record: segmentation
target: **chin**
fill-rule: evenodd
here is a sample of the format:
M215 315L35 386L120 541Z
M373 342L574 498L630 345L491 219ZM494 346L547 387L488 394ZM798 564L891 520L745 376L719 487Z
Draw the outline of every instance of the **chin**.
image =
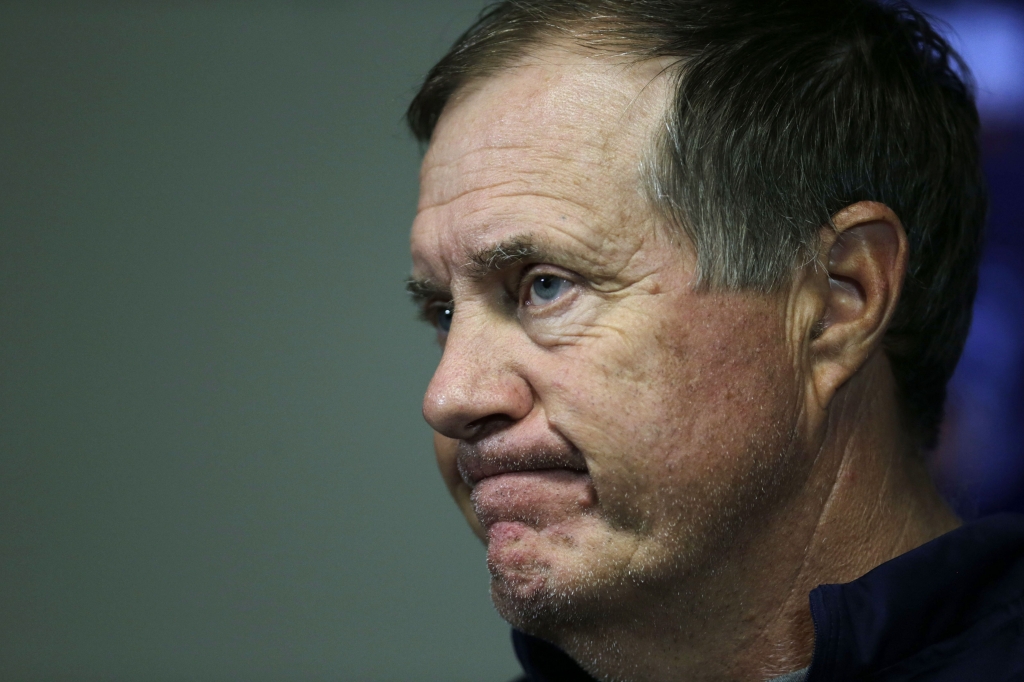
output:
M518 629L557 643L567 635L587 628L590 623L601 622L610 616L615 604L622 602L626 561L618 561L606 551L616 542L591 528L574 527L570 530L556 526L537 530L521 523L499 523L488 528L488 566L491 576L491 597L497 611L505 620Z
M588 599L563 588L556 589L543 575L525 576L509 576L500 575L491 577L491 595L494 606L501 617L518 630L543 638L558 644L571 634L576 633L598 618L600 610Z

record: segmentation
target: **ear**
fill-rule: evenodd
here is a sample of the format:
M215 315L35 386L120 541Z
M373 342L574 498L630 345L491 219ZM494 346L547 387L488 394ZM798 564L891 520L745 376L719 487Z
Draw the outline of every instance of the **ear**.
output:
M822 229L817 272L810 278L818 281L816 286L804 287L814 299L811 306L818 314L810 329L805 330L809 345L810 378L818 407L825 409L839 388L851 378L879 348L899 299L908 263L908 242L901 221L886 205L874 202L858 202L837 213L832 220L833 225Z

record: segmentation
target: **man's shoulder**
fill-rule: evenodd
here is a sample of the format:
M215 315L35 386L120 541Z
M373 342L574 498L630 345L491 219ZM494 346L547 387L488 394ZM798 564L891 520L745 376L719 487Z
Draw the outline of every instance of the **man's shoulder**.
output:
M849 584L820 586L810 594L816 633L814 660L807 682L869 678L894 682L905 679L942 681L985 678L986 682L1024 679L1024 515L1002 514L972 522L884 564Z

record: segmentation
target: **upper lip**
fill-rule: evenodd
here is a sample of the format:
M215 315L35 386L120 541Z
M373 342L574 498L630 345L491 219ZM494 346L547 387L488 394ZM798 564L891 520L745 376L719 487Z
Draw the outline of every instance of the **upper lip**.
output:
M580 451L568 444L526 446L528 445L513 446L496 443L489 445L482 443L469 444L464 441L459 443L456 458L457 468L463 480L471 487L486 478L508 473L539 470L562 469L583 472L587 471L586 463Z

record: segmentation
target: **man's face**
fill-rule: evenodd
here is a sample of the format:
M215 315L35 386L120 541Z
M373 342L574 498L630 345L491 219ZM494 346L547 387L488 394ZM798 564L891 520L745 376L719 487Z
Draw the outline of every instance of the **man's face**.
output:
M424 415L436 432L437 461L459 505L486 542L494 603L509 622L557 641L566 628L631 617L680 590L680 581L715 569L738 530L773 508L791 480L800 401L793 350L786 337L786 296L694 291L696 259L689 242L652 210L641 187L642 152L650 147L668 97L669 81L654 62L630 67L551 48L514 68L470 86L445 110L422 167L420 207L412 231L413 276L429 317L437 324L444 353L424 399Z

